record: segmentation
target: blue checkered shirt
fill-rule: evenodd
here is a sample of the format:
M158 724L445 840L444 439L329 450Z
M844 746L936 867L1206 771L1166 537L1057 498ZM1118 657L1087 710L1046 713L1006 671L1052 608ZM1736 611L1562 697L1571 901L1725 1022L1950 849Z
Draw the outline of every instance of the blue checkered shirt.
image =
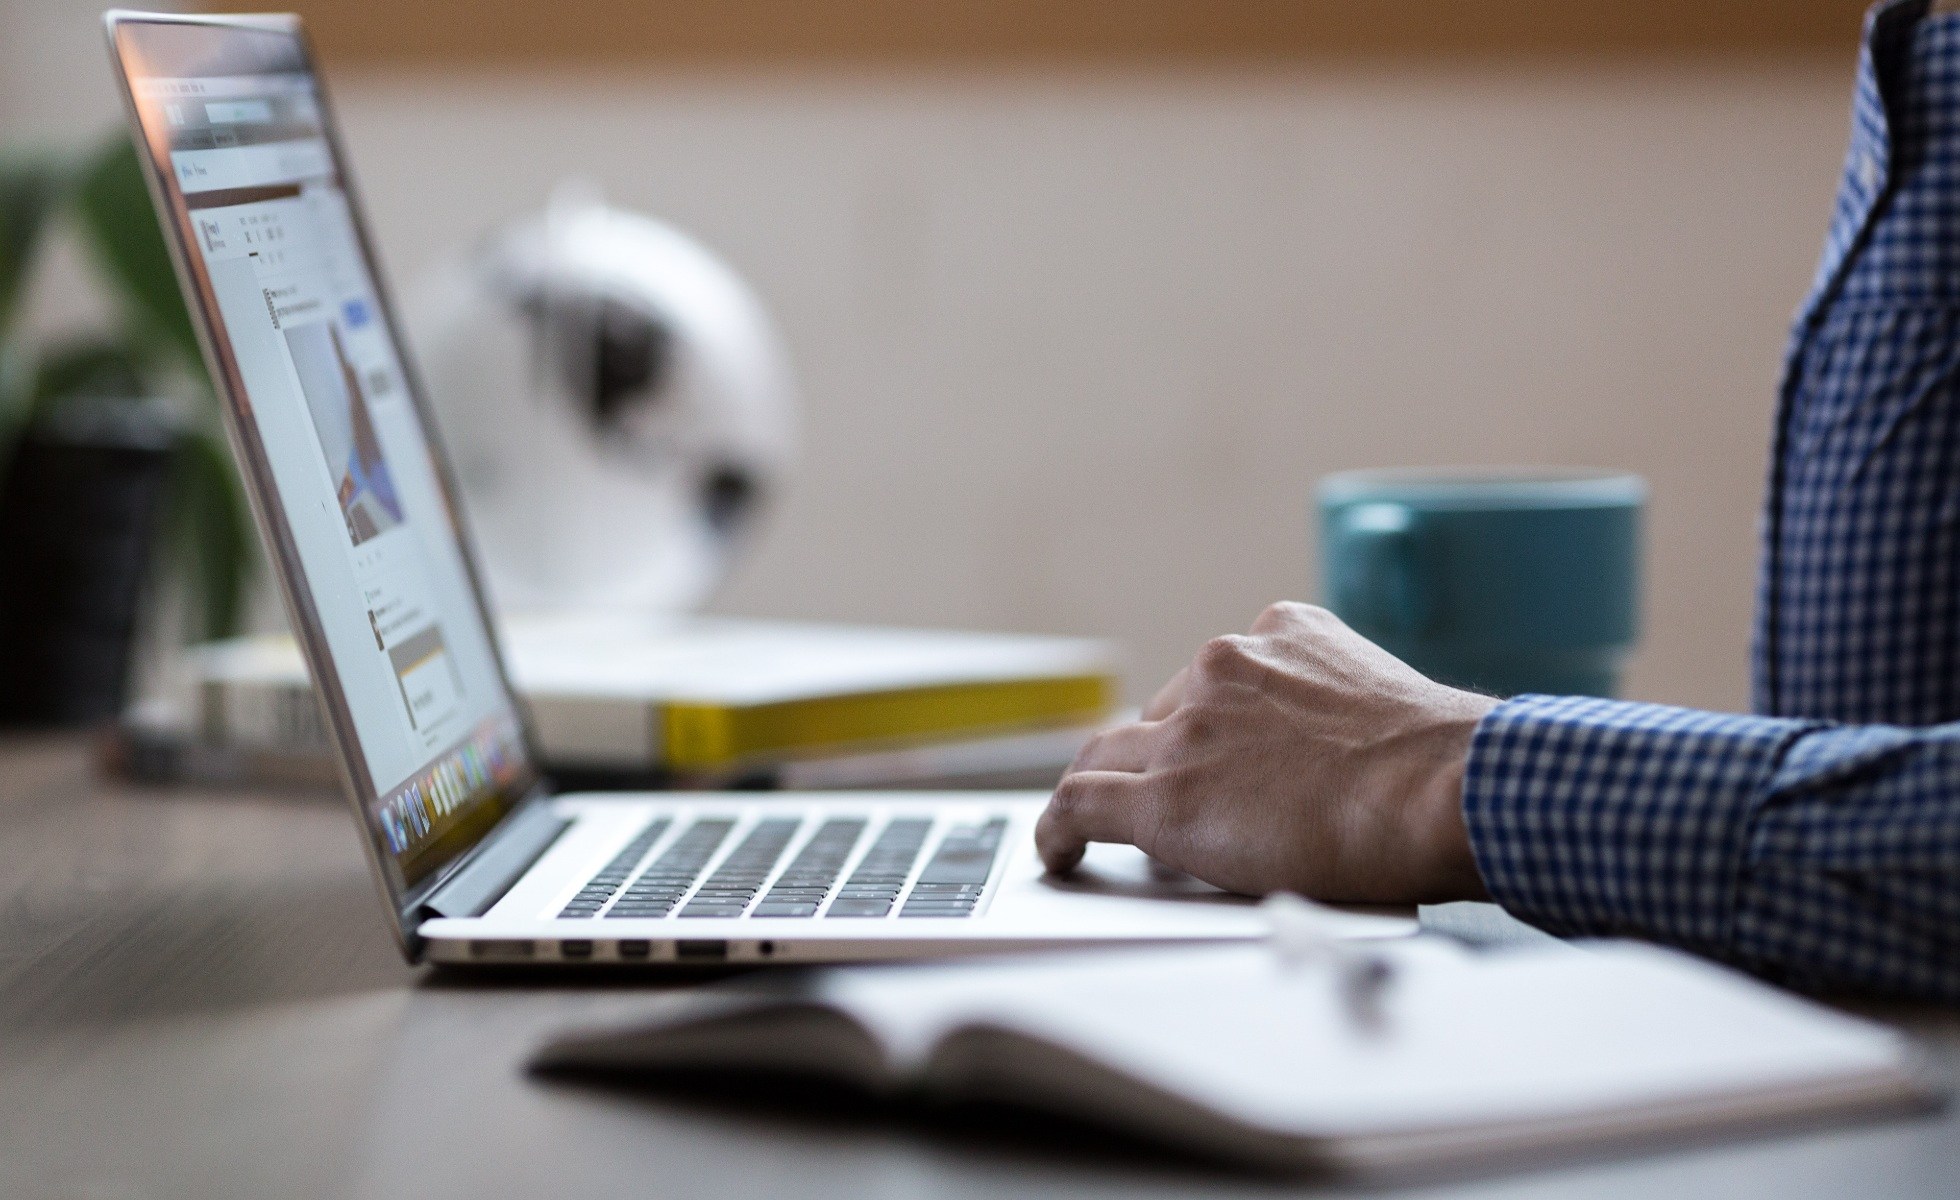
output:
M1806 989L1960 999L1960 475L1960 14L1928 15L1929 0L1892 0L1868 15L1847 161L1819 270L1795 321L1780 398L1768 493L1753 657L1756 717L1585 698L1525 696L1504 703L1478 726L1466 775L1464 811L1477 861L1492 896L1518 915L1559 933L1632 935L1683 945Z

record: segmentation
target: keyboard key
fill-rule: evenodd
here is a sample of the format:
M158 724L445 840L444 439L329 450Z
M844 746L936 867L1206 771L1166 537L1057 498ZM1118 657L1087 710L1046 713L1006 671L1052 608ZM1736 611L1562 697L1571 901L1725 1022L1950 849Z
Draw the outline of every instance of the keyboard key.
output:
M683 918L739 916L753 899L802 824L801 817L780 817L759 821L693 895L678 915Z
M609 918L638 919L665 917L734 828L735 822L727 818L703 818L696 821L669 845L623 893L615 904L604 915ZM623 866L629 872L645 852L644 848ZM657 838L648 841L649 848Z
M757 918L807 918L815 915L819 907L817 903L774 903L764 902L756 907L751 916Z
M958 826L948 832L919 876L918 885L959 884L983 885L990 874L1008 822L1003 818L996 818L980 825Z
M600 905L609 900L633 869L671 825L671 818L661 817L651 820L584 885L573 903L558 915L565 917L583 917L597 914L585 911L585 902L596 900Z
M889 914L932 828L933 819L905 817L888 820L823 915L850 918L881 918ZM855 820L849 832L852 846L863 831L864 822ZM848 856L848 849L837 858L839 863Z

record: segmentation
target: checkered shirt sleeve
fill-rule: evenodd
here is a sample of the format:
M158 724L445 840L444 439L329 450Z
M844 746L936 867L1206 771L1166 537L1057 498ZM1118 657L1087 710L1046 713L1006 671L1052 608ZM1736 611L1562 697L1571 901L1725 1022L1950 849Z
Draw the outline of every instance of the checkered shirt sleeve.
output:
M1929 0L1892 0L1868 16L1848 156L1823 257L1793 329L1772 459L1753 656L1757 717L1586 698L1525 696L1503 703L1478 726L1466 772L1463 812L1485 885L1504 907L1556 933L1637 936L1679 944L1803 988L1960 1000L1960 365L1960 14L1928 14Z
M1681 945L1805 989L1960 999L1960 725L1911 729L1724 714L1582 697L1521 696L1499 706L1477 728L1466 774L1464 812L1478 864L1492 897L1524 919L1563 935L1634 935Z

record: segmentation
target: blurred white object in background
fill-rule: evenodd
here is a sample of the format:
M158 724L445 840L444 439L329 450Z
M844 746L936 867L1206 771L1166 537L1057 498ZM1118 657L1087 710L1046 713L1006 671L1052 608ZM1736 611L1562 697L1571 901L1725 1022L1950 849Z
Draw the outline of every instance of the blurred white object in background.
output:
M735 552L790 468L794 444L795 388L782 344L757 298L732 270L693 239L658 221L608 206L590 190L562 185L545 210L496 230L468 256L445 267L418 295L410 324L443 439L455 465L493 600L501 611L605 607L674 611L700 606L724 579Z

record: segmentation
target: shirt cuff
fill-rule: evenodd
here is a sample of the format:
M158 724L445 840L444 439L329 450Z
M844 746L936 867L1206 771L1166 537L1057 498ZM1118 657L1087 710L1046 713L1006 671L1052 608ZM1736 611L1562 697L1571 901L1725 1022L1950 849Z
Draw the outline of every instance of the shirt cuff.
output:
M1504 702L1479 722L1464 777L1463 811L1474 855L1490 895L1509 911L1556 934L1640 936L1718 953L1729 944L1751 824L1791 743L1818 723L1725 714L1592 698L1526 695Z

